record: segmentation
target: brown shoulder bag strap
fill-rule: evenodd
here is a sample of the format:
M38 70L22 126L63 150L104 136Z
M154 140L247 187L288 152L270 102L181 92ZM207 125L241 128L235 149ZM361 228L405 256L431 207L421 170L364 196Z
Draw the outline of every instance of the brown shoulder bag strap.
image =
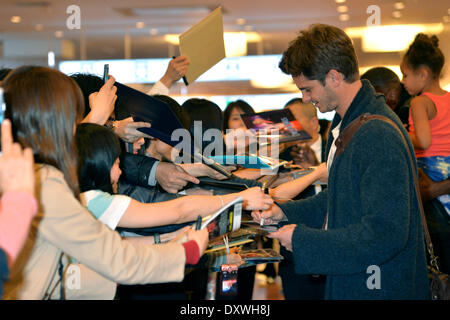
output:
M419 183L416 171L413 165L414 162L407 141L399 127L390 119L381 115L374 115L367 113L365 113L351 122L340 134L335 143L337 148L334 158L345 150L346 145L349 143L353 136L359 129L363 125L369 121L374 120L380 120L390 124L397 130L407 150L413 175L415 191L418 201L423 225L423 229L427 250L430 256L430 265L439 271L437 261L437 257L435 257L430 235L428 229L420 194Z

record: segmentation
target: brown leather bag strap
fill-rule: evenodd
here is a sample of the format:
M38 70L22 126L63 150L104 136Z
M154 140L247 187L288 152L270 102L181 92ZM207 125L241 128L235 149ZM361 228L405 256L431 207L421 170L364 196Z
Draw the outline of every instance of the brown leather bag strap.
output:
M368 121L372 119L368 117L372 116L366 112L354 120L342 131L340 133L338 137L335 142L336 147L336 151L334 155L333 161L339 155L344 152L345 148L350 141L352 139L354 134L358 131L360 127Z
M399 127L390 119L381 115L373 115L365 113L351 122L340 134L336 142L336 152L334 158L345 150L346 145L349 143L353 136L359 129L363 125L369 121L374 120L380 120L390 124L397 130L407 150L413 175L415 192L418 200L423 226L423 230L425 237L425 241L427 246L427 250L430 256L430 262L431 266L439 270L437 263L437 257L435 257L433 247L427 225L420 193L419 182L416 171L413 166L414 162L406 139Z

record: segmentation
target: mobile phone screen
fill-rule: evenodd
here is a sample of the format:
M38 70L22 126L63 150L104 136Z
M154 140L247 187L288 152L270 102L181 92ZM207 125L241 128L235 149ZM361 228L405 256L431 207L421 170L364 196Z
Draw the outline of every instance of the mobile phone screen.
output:
M229 264L223 264L225 265L221 265L220 279L221 287L221 293L224 295L228 295L232 296L237 294L238 284L237 280L238 272L238 267L237 265Z

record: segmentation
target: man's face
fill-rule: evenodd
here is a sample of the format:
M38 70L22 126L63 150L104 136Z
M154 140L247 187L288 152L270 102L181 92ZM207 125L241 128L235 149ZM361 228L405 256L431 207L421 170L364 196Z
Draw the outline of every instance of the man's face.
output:
M338 105L338 101L336 93L329 88L327 84L328 80L328 75L325 81L325 86L322 85L320 81L316 80L310 80L301 74L300 76L293 77L293 81L302 93L302 98L303 102L307 103L311 103L317 107L319 111L323 113L337 110Z

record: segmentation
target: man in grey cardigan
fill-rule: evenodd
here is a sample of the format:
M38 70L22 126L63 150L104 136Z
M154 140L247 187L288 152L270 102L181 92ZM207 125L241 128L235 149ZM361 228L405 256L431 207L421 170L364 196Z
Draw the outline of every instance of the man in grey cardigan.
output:
M327 276L325 299L429 299L423 231L418 203L414 190L412 170L416 170L416 163L410 163L407 149L396 129L390 125L378 120L368 122L357 131L342 153L333 158L336 148L334 142L347 125L364 113L384 115L394 121L408 141L409 152L414 153L407 133L398 118L386 104L384 96L377 96L372 86L365 80L360 80L356 55L350 39L342 30L332 26L316 24L301 32L284 53L280 65L281 71L292 76L295 83L301 91L305 102L311 102L322 112L337 111L330 129L326 154L329 175L328 188L315 196L306 199L275 205L268 211L252 213L257 221L262 217L268 223L279 221L286 216L289 224L270 235L293 253L296 274L319 274Z

